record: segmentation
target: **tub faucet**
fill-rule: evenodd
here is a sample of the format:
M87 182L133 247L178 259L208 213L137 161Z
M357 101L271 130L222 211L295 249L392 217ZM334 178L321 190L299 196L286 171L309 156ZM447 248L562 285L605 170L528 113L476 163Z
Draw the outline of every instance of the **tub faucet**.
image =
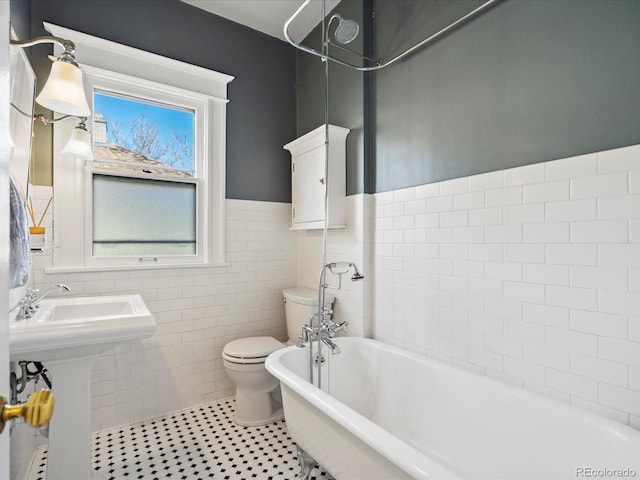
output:
M323 335L322 339L322 343L326 345L330 350L332 354L339 354L340 352L340 348L328 337Z
M338 333L347 333L348 329L347 330L348 322L344 321L338 323L332 320L328 320L323 327L329 337L332 338Z
M38 309L40 305L41 300L45 298L48 294L54 290L60 290L65 293L70 292L69 287L63 284L56 284L40 294L38 289L28 289L25 295L16 306L11 309L12 310L18 307L21 308L16 316L16 320L22 320L32 318Z
M346 332L347 322L336 322L332 317L333 311L325 305L326 289L340 290L342 286L342 276L352 271L351 281L355 282L364 279L354 262L342 261L324 264L321 270L319 280L317 313L311 317L311 327L304 329L298 340L298 346L303 347L306 340L311 344L312 340L317 342L317 351L314 357L313 346L309 350L309 381L314 384L314 367L317 367L316 386L321 387L321 365L325 362L322 353L322 345L326 345L334 355L340 353L340 349L332 339L337 333ZM328 283L326 278L327 272L338 277L337 285ZM313 318L317 318L317 326L313 327Z
M299 348L304 348L306 343L315 340L317 336L317 329L316 329L306 324L302 326L302 333L298 337L298 341L296 345Z
M332 317L333 311L324 305L325 293L326 289L340 290L342 285L342 276L346 274L350 271L354 271L351 277L351 281L358 281L364 278L354 263L343 261L329 263L324 265L321 271L319 285L318 312L312 316L312 320L317 317L319 324L316 331L314 330L314 339L328 346L333 354L340 353L340 349L331 339L338 333L346 333L348 322L345 321L339 322L334 321ZM338 281L337 285L329 285L326 281L326 275L327 271L334 275L338 276Z

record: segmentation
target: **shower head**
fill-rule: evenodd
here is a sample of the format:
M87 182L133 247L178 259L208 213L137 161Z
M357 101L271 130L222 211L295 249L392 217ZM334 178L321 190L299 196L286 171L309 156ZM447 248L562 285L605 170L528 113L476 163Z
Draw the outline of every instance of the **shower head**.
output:
M334 37L338 43L345 45L353 41L357 36L359 32L359 24L353 20L347 19L343 19L340 14L335 13L330 19L327 25L327 31L329 26L334 19L338 19L339 22L334 32ZM327 40L328 38L328 30L327 32Z
M354 274L352 275L351 280L355 282L356 281L358 281L364 279L364 276L361 274L356 270Z
M346 19L348 20L341 20L336 28L334 32L334 36L337 41L342 44L347 44L353 41L357 36L359 32L359 25L353 20Z

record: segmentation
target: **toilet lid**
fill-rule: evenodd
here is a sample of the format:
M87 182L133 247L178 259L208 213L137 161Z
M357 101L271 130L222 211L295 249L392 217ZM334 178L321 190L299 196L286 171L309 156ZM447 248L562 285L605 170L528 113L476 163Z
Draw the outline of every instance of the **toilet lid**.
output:
M284 344L269 336L263 336L259 337L252 337L235 340L226 344L223 350L223 353L231 357L247 359L265 357L284 346Z

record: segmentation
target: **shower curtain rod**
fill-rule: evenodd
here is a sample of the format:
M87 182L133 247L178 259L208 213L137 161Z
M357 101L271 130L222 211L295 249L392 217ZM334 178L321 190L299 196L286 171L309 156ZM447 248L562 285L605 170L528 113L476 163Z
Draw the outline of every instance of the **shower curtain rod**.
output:
M324 61L328 60L349 68L364 72L375 71L388 66L403 58L418 49L442 36L460 24L483 11L494 4L499 0L489 0L470 12L444 28L428 37L386 62L382 62L381 58L376 65L367 67L354 65L344 61L335 58L311 48L295 42L289 34L288 30L290 25L309 4L312 0L305 0L304 2L284 24L284 35L288 42L296 48L319 57Z

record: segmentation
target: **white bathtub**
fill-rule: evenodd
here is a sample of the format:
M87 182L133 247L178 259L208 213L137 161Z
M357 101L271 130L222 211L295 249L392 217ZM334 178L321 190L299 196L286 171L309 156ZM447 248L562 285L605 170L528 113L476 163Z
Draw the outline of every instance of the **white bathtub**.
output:
M640 478L640 431L609 419L492 379L416 355L374 340L347 337L334 339L341 349L341 354L328 355L324 374L325 393L307 382L308 348L288 347L268 356L266 368L281 381L287 427L295 442L335 477L341 480L430 478L455 479L521 479Z

